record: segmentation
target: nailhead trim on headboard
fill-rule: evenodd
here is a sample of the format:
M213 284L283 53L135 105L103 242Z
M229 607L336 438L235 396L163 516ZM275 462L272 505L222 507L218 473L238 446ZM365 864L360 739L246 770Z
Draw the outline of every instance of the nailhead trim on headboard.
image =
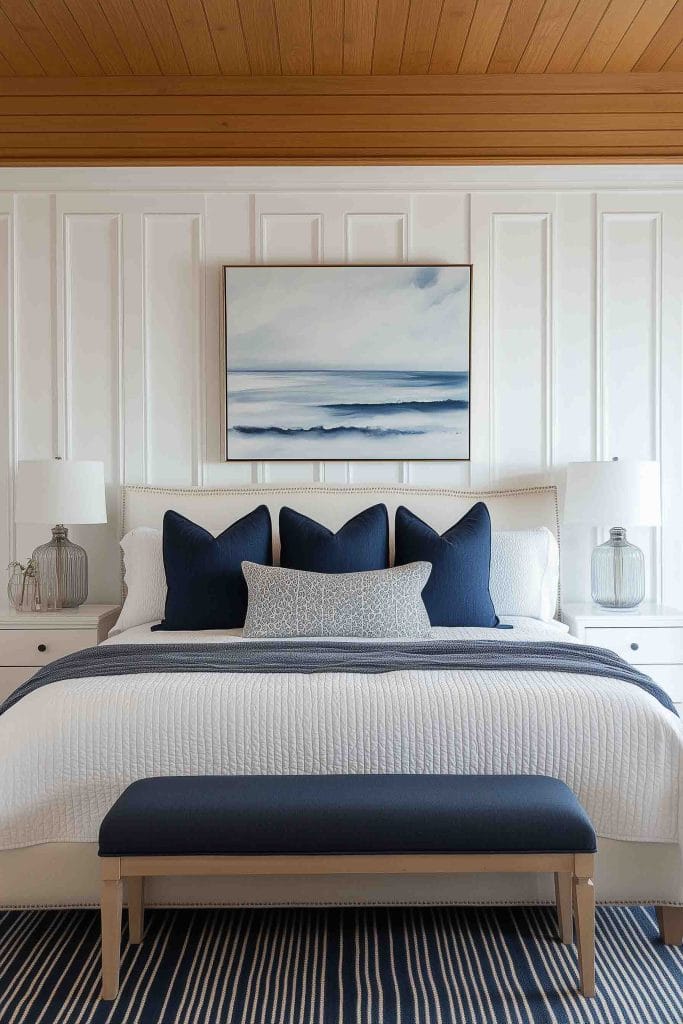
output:
M242 494L262 495L269 492L287 495L324 493L329 494L346 494L350 492L369 495L386 494L404 494L409 493L447 497L470 498L474 500L484 500L489 496L511 496L530 494L552 494L554 501L554 516L557 541L561 551L560 523L557 488L554 484L534 487L508 488L480 490L408 485L381 485L345 485L323 484L312 485L300 484L263 484L259 485L238 485L234 487L212 488L188 487L163 487L140 485L126 485L121 488L121 519L122 529L126 519L126 496L128 492L138 492L150 494L220 496L237 491ZM561 611L561 582L558 581L556 616ZM125 586L123 580L123 553L121 553L121 585L122 601L125 596Z

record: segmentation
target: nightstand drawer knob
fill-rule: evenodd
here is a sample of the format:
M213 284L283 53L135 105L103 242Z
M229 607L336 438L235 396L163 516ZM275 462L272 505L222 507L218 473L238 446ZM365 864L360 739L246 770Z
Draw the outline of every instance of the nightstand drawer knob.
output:
M633 642L629 645L632 651L636 651L639 649L639 645L637 642Z
M42 653L43 651L44 653L47 649L47 645L43 643L39 643L37 647L38 651Z

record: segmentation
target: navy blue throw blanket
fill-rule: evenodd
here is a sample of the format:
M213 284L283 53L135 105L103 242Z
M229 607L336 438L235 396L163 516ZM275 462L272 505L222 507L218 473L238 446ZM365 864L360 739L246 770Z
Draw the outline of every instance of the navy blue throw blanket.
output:
M650 679L611 651L596 647L544 641L536 642L430 640L405 642L325 642L269 640L203 644L115 645L90 648L56 660L41 669L0 704L0 716L29 693L60 680L102 676L120 676L158 672L281 673L315 673L319 672L378 673L409 669L456 669L546 671L591 675L624 681L645 690L676 715L677 711L668 695Z

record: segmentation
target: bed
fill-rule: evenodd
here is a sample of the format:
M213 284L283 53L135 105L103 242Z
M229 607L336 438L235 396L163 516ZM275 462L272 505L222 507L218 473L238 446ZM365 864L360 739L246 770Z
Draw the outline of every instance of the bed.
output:
M382 674L326 670L315 673L164 671L161 652L166 645L245 645L239 630L186 633L151 632L151 623L141 623L105 641L111 647L131 644L160 652L155 670L137 674L64 679L27 695L0 718L0 906L96 906L98 901L97 828L105 812L128 783L139 777L168 774L386 772L540 773L567 781L591 814L599 836L596 885L598 901L683 906L680 781L683 743L680 721L650 693L625 681L574 672L482 668L428 669L405 666ZM411 487L321 487L253 487L213 490L128 487L123 493L123 528L159 527L166 508L173 508L215 532L264 501L276 521L280 505L287 504L335 529L369 503L385 501L391 522L396 506L404 504L442 530L478 500L486 501L495 531L545 526L559 539L556 491L550 487L480 493ZM158 879L150 883L149 905L414 904L551 904L554 896L543 877L374 878ZM562 623L515 615L502 620L514 629L434 629L430 639L456 641L488 640L509 644L575 645Z

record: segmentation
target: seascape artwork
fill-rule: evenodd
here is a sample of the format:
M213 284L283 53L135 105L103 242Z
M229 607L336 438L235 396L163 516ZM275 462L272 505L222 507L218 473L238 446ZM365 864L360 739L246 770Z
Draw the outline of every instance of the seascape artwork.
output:
M274 267L225 267L226 447L228 460L464 460L469 458L470 266L412 266Z

